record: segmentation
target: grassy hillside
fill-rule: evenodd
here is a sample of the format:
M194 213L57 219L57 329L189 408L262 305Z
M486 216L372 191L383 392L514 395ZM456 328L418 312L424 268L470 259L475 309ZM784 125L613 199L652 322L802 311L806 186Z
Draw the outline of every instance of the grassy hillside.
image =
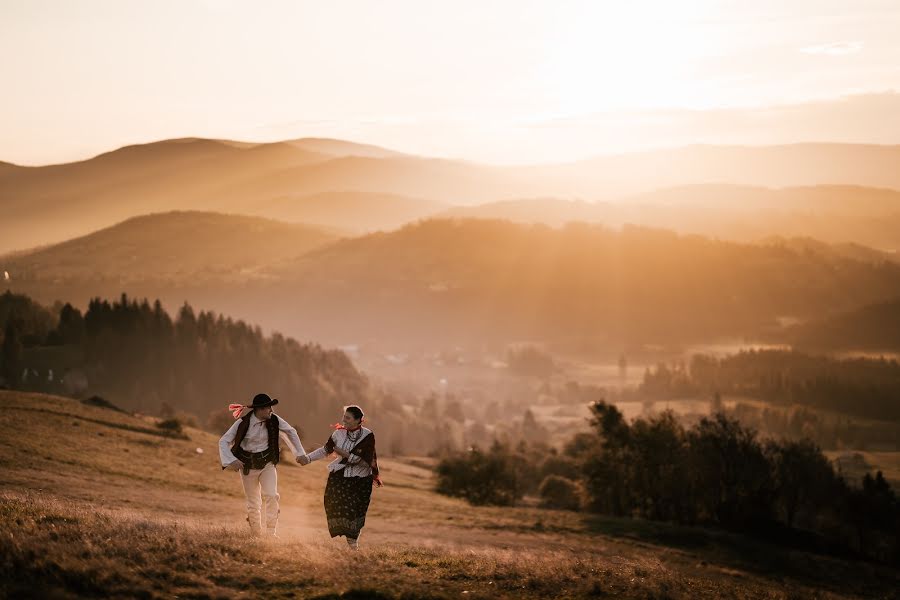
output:
M179 286L198 287L244 285L260 278L260 270L339 239L333 230L307 225L285 223L257 217L204 212L186 211L141 216L72 240L30 252L22 252L0 258L0 269L10 272L12 285L20 286L50 300L57 298L81 299L76 290L85 289L92 295L115 294L136 284L150 290Z
M243 536L243 502L237 475L218 468L215 435L187 428L186 439L167 437L150 420L57 397L0 391L0 426L17 434L0 436L0 594L12 597L63 597L96 596L172 597L443 598L455 597L494 598L654 597L823 598L888 597L900 586L898 571L882 566L773 547L737 536L623 519L591 518L576 513L525 508L478 508L434 494L425 459L386 460L382 466L386 487L375 491L360 554L349 554L344 543L327 537L321 501L326 471L322 462L303 468L288 463L278 468L282 510L280 540L248 542Z

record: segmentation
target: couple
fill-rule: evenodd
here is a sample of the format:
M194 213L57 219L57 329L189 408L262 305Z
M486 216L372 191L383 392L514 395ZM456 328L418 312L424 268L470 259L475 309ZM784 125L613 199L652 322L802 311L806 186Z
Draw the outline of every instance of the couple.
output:
M256 395L250 405L233 404L229 406L237 420L219 440L219 449L222 468L241 472L241 478L247 501L248 520L252 535L261 535L260 517L263 501L266 508L266 534L275 538L279 511L276 466L279 460L279 434L283 432L287 436L298 463L305 465L334 453L339 456L328 465L329 474L324 497L324 502L329 531L332 537L344 535L351 549L358 549L358 537L364 525L373 485L381 487L375 449L374 433L362 425L364 413L357 405L345 406L341 424L334 425L335 430L324 446L306 455L295 428L274 413L272 407L279 402L262 393Z

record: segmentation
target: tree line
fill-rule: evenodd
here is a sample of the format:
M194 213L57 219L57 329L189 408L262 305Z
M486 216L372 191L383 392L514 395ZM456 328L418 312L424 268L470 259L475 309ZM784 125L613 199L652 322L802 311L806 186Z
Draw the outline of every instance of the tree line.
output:
M652 399L705 396L712 398L716 393L752 397L774 403L799 404L866 418L895 421L900 418L900 364L895 360L867 358L837 358L809 355L801 352L785 350L748 350L720 358L699 354L692 357L689 364L678 363L671 365L663 363L647 370L637 391L639 396Z
M97 395L127 409L156 413L166 406L201 416L225 413L224 406L232 402L248 402L257 391L277 391L283 402L284 416L303 415L305 421L333 419L336 411L344 404L362 402L367 396L368 382L343 352L300 342L277 333L265 336L261 329L207 310L196 313L190 305L184 304L173 319L158 302L132 299L123 294L116 302L94 297L83 314L69 303L49 310L23 296L7 292L0 296L0 323L3 327L0 373L5 387L80 396Z
M561 452L522 444L513 448L498 442L486 450L475 448L443 458L436 467L438 492L465 498L475 504L513 505L527 493L537 494L546 508L581 509L600 514L647 519L689 525L709 525L763 536L779 541L799 542L821 549L849 551L882 561L900 562L900 502L881 472L866 475L860 485L852 485L839 476L817 445L808 440L761 440L755 430L721 414L705 418L687 429L669 412L628 422L616 407L601 400L591 404L591 431L574 435Z
M414 393L377 384L358 371L344 352L297 341L277 333L265 336L259 328L209 311L197 311L185 303L173 318L158 301L136 300L123 295L114 301L94 297L84 313L69 303L45 307L26 296L5 292L0 299L0 387L64 395L162 417L170 426L190 425L221 434L234 420L226 407L231 402L248 402L256 392L265 391L281 400L277 410L297 427L304 442L323 443L345 405L353 403L363 405L368 423L378 431L380 453L423 455L460 437L464 417L460 403L449 403L445 411L439 410L435 395L418 396ZM447 418L434 419L436 413Z

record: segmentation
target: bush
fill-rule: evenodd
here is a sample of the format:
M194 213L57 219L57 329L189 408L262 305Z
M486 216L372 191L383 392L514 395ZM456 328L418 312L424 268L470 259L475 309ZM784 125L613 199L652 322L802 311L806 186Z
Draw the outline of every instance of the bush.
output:
M182 426L191 427L199 430L199 425L197 417L194 414L181 411L178 411L175 416L174 420L178 421Z
M548 476L553 475L559 476L571 480L577 480L581 474L581 469L579 463L572 457L554 454L550 454L540 463L539 474L542 480Z
M97 395L94 395L81 401L83 404L116 411L124 413L126 412L114 404Z
M485 453L476 448L462 454L452 455L440 461L436 469L438 477L436 491L451 496L462 497L476 505L514 505L516 501L522 497L523 489L519 473L509 452L499 444L494 444L490 452Z
M176 434L182 434L183 432L182 424L177 418L172 418L161 421L156 425L159 429Z
M555 475L548 475L541 483L539 489L539 494L541 498L541 507L568 510L577 510L581 504L581 491L578 484L570 479Z

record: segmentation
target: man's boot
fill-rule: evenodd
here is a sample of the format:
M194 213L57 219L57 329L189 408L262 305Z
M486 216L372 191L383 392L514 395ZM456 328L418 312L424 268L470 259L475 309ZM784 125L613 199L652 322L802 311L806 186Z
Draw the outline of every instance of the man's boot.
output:
M266 533L266 537L269 538L278 538L275 527L267 527Z

